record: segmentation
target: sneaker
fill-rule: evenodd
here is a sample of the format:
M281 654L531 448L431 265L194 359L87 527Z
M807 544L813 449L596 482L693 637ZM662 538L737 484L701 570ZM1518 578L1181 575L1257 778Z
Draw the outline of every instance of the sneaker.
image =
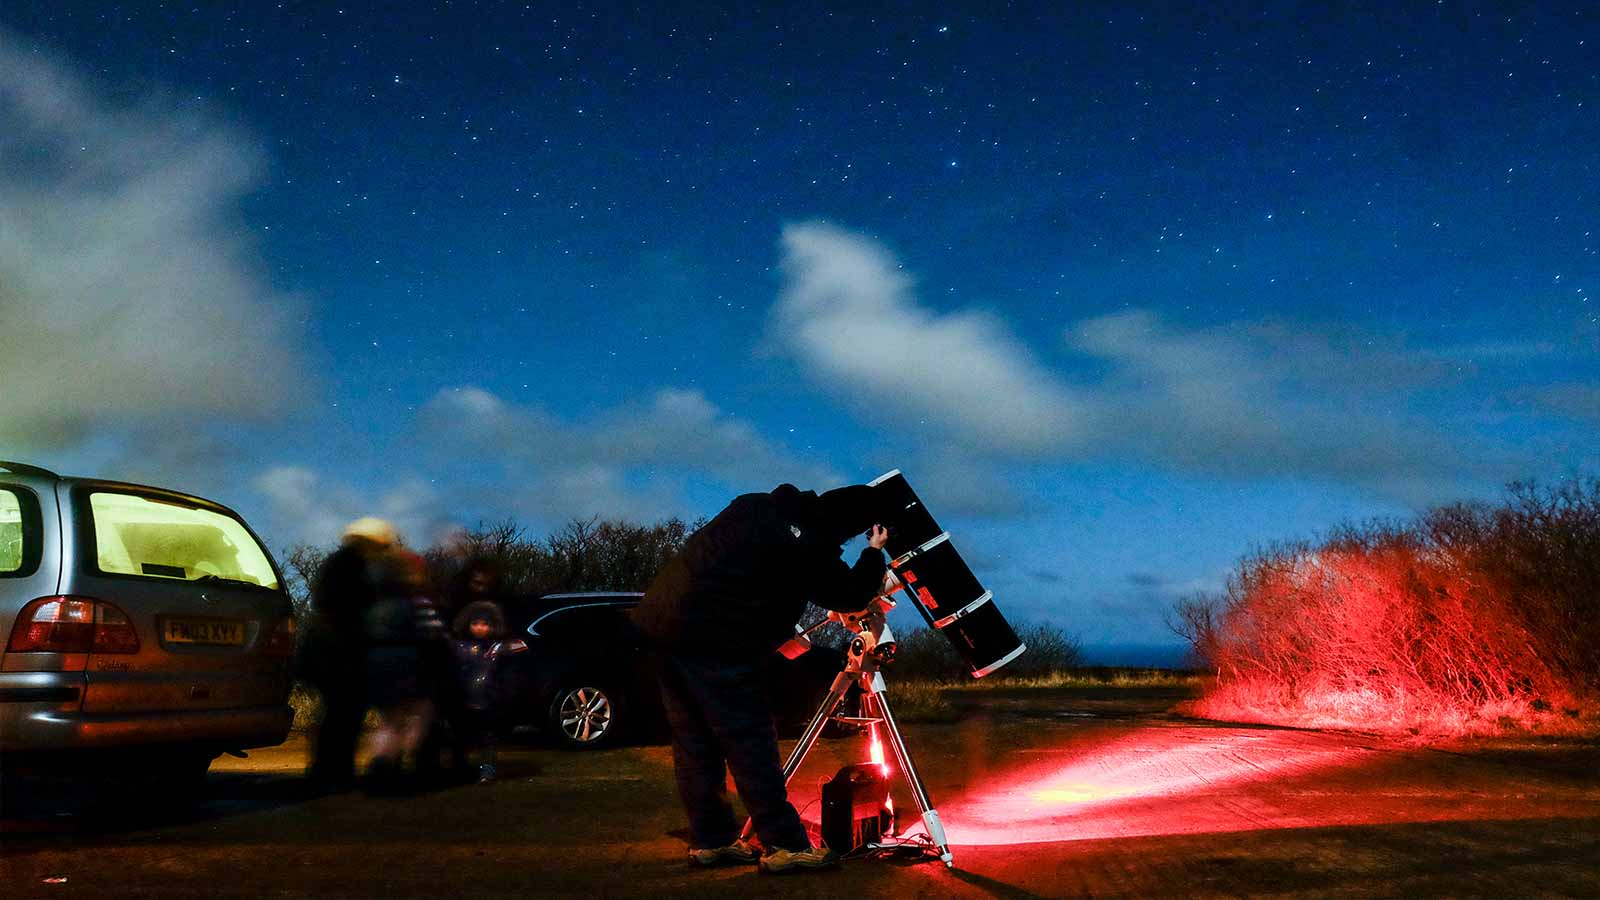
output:
M762 872L770 874L784 874L808 870L830 869L839 866L840 856L835 850L817 847L810 847L802 851L790 851L779 848L768 851L760 860L759 867Z
M715 848L690 849L688 854L689 864L704 867L710 867L729 864L754 864L760 856L753 843L742 838L729 845Z

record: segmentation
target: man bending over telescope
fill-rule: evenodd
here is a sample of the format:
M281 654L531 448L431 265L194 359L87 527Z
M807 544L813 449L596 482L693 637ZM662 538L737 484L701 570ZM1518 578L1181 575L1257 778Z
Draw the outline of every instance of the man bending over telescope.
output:
M809 601L836 612L859 612L879 593L887 566L882 550L889 533L879 524L873 488L859 484L818 494L783 483L771 492L742 495L688 539L682 551L653 579L633 619L656 646L663 703L671 730L676 782L690 824L690 863L703 866L758 862L757 846L743 839L723 787L730 769L765 853L758 858L762 872L781 873L833 867L839 862L835 851L812 847L799 815L788 799L770 704L761 673L764 658L795 634L794 627ZM852 568L840 560L841 544L865 531L869 542Z

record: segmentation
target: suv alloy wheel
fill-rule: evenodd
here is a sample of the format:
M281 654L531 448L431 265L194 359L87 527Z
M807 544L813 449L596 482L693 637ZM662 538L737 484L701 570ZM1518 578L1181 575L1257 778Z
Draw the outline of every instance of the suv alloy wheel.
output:
M596 749L614 744L620 731L621 704L618 691L586 683L558 689L551 704L549 719L550 732L559 743L571 749Z

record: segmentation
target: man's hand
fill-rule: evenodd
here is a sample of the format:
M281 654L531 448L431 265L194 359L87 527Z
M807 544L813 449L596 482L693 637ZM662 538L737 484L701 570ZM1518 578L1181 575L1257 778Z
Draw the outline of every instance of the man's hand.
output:
M872 549L882 550L888 540L889 534L888 530L881 524L874 524L869 530L866 535L868 544Z

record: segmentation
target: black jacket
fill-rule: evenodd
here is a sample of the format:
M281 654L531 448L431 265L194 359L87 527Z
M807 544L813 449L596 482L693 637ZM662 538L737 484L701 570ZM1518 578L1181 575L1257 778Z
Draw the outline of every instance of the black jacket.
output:
M839 558L840 545L825 533L818 496L785 484L770 493L743 494L688 539L682 551L656 576L633 614L634 623L658 646L675 651L739 659L763 656L793 636L793 628L809 601L830 610L855 611L864 608L880 589L886 565L882 551L866 547L852 569Z
M311 591L311 606L322 624L340 641L353 644L361 642L364 636L366 611L377 601L379 594L378 577L373 563L354 547L344 546L331 553L318 568Z

